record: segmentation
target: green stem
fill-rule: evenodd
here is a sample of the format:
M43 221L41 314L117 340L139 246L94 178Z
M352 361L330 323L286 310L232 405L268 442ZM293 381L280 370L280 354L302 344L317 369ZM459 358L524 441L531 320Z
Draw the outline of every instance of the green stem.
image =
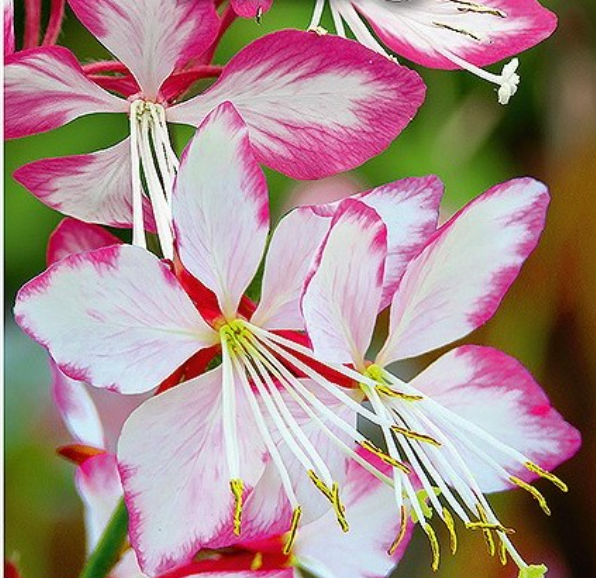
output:
M128 537L128 513L123 498L118 504L108 524L94 550L89 557L80 575L80 578L106 578L110 572L119 560Z

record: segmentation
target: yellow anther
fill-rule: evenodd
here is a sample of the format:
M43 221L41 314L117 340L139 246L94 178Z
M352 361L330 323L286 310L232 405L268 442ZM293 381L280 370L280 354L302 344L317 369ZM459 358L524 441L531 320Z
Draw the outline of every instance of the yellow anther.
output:
M499 557L500 561L503 566L507 565L508 560L507 557L507 552L505 543L501 540L499 543Z
M414 402L423 400L424 396L406 394L406 393L395 391L387 386L383 385L378 385L376 388L377 392L381 394L386 396L400 399L406 401Z
M487 530L504 533L510 535L515 533L515 530L501 525L502 524L496 524L485 522L471 522L466 524L466 528L472 530L480 529L481 530Z
M407 529L407 514L405 506L402 505L400 509L400 525L398 535L392 543L388 550L388 554L391 556L396 552L400 545L403 541L405 537Z
M283 550L283 552L286 556L290 554L294 544L296 538L297 532L298 527L301 519L302 513L302 509L299 505L293 512L290 530L287 537Z
M308 475L311 480L317 489L333 504L333 496L332 491L318 476L313 470L308 470Z
M438 540L433 528L427 523L422 526L424 531L427 535L431 546L432 556L433 557L432 564L432 568L433 572L439 571L438 570L440 562L440 549Z
M392 426L391 429L395 433L415 440L433 445L436 447L441 447L442 445L440 442L430 436L423 434L397 426Z
M536 464L532 462L526 462L525 467L532 472L545 479L552 483L563 492L568 492L568 486L563 481L553 474L545 470Z
M465 29L457 27L447 24L435 21L431 23L437 27L457 33L470 38L476 41L481 42L482 38L476 34Z
M235 499L234 524L234 530L233 528L234 535L239 536L241 535L241 530L243 507L244 484L242 480L238 479L234 479L230 481L230 487Z
M473 2L465 0L449 0L453 3L462 6L457 9L461 12L473 12L481 14L485 14L495 16L501 18L506 18L507 14L501 10L496 9L484 6L480 4Z
M539 504L542 509L546 515L551 515L551 512L546 500L539 490L528 483L514 476L510 476L510 481L521 488L529 492L532 496Z
M362 447L379 458L385 463L402 471L407 475L411 475L411 469L405 464L388 455L369 441L368 440L364 440L359 443Z
M450 540L450 548L452 555L456 554L458 545L457 536L455 529L455 525L454 520L450 512L447 508L443 508L443 520L449 532Z
M482 530L486 545L490 556L494 557L496 553L496 545L491 530L487 528L481 528ZM490 525L485 509L481 504L477 504L477 510L482 524L486 525Z
M346 533L349 531L349 525L345 516L345 508L341 502L339 494L339 488L338 484L334 481L332 489L332 495L333 497L332 502L338 522L343 532Z
M254 557L251 563L250 568L251 571L256 571L260 570L263 564L263 557L262 553L258 552Z

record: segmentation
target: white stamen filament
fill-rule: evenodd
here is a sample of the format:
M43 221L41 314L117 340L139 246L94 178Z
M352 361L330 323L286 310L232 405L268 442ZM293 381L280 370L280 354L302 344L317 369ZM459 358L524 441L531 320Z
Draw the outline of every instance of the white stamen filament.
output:
M236 400L234 373L234 369L227 343L222 348L222 411L224 443L229 472L231 480L236 479L241 479L240 464L240 458L238 444Z
M425 30L429 26L428 22L420 21L404 11L404 20L408 20L413 34L417 35L429 45L433 50L457 66L498 87L498 100L500 104L506 105L517 91L520 80L517 70L520 62L515 58L505 65L500 75L491 73L467 61L433 39ZM346 37L343 21L347 23L358 41L365 46L390 58L394 59L373 35L364 23L363 18L349 1L343 0L329 0L330 7L336 32L339 36ZM483 10L483 6L462 2L452 2L458 11L463 12L462 5L467 6L467 11L478 14L484 14L505 19L508 15L501 11L488 9ZM309 28L313 30L319 29L326 0L317 0ZM432 23L439 28L448 29L455 33L460 33L482 42L483 38L476 34L463 30L456 29L439 22Z
M149 197L154 215L163 256L170 259L174 257L171 207L172 189L174 180L179 164L171 145L167 129L165 109L159 104L142 100L136 100L130 106L131 160L133 199L133 244L146 247L143 211L144 192ZM147 190L143 192L143 178Z

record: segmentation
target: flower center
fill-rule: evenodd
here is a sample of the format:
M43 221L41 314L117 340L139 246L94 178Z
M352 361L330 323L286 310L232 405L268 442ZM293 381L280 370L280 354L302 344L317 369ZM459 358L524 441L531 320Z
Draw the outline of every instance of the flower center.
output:
M165 108L161 105L153 102L137 99L130 104L130 121L132 169L133 244L145 247L144 198L149 198L162 251L165 258L173 259L173 240L171 206L173 182L179 163L171 145L167 129Z

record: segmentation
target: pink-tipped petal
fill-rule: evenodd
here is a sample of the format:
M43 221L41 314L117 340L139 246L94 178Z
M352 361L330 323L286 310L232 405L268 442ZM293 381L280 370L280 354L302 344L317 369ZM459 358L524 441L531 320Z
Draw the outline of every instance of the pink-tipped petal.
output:
M91 3L86 0L69 0L69 4L77 16L98 40L131 70L140 86L144 97L151 99L157 97L159 89L163 82L173 71L175 67L182 66L208 48L215 38L218 28L218 19L212 0L96 0Z
M223 314L235 314L240 299L256 272L262 256L269 227L268 193L265 178L253 155L246 126L230 103L224 103L208 116L183 154L174 189L173 210L178 250L185 268L217 295Z
M4 41L4 57L5 57L11 54L15 51L14 18L14 9L13 0L4 0L3 19Z
M15 53L6 59L5 74L5 138L10 139L23 137L55 129L81 116L101 112L128 112L128 103L124 100L116 97L105 91L87 78L74 55L64 47L48 46Z
M205 94L173 107L168 112L168 120L197 126L211 109L225 100L231 101L249 126L251 140L259 161L294 178L315 179L354 168L384 150L412 119L424 98L425 86L417 74L352 41L332 36L321 36L315 33L286 30L271 34L257 40L236 55L225 68L218 82Z
M86 385L71 379L60 370L53 361L50 361L50 369L52 376L52 391L55 403L67 428L76 441L82 444L101 449L106 447L104 432L96 407L87 389Z
M319 251L303 296L302 308L308 334L312 341L315 352L324 360L339 363L354 363L359 367L363 366L365 354L370 344L383 289L383 283L387 245L387 230L383 222L373 209L356 200L349 199L342 202L334 217L328 234Z
M557 20L554 14L541 6L536 0L483 0L480 10L470 9L456 2L438 2L434 0L424 0L420 2L393 2L382 0L359 0L352 2L358 10L369 22L384 44L392 50L421 65L436 68L452 69L457 67L444 53L448 51L477 66L485 66L519 53L537 44L552 34L556 27Z
M530 374L518 361L495 349L477 346L462 346L444 355L414 379L411 384L437 402L473 424L508 446L520 452L537 465L549 471L574 455L579 448L581 441L579 432L565 421L551 405L546 395ZM476 444L495 461L513 475L529 481L536 476L509 456L489 445L473 434L465 431L461 426L456 426L448 433L484 492L497 491L509 488L513 485L463 445L462 440Z
M391 488L380 481L355 462L350 461L346 482L342 487L342 498L350 528L349 533L342 533L332 511L317 520L302 527L298 534L294 550L298 563L322 578L340 578L346 576L353 578L385 578L403 555L411 536L413 524L408 524L405 537L395 553L390 556L387 552L400 529L400 513L392 506L394 499ZM383 471L383 464L374 464Z
M101 454L88 459L76 470L75 479L77 490L85 506L85 525L87 536L87 549L89 553L95 548L115 509L122 496L122 488L118 474L115 455L107 454Z
M274 0L231 0L232 7L237 15L246 18L256 18L269 10Z
M308 273L318 249L330 225L331 219L319 216L309 207L302 207L294 210L283 218L275 230L267 254L264 271L261 300L251 320L256 325L270 329L304 329L304 322L300 306L300 301Z
M128 138L114 146L93 153L64 157L43 159L27 164L15 171L14 178L45 204L62 213L87 222L103 224L121 228L128 228L132 226L132 197L131 174L130 139ZM155 231L155 224L149 200L144 198L144 214L146 230Z
M124 426L118 448L118 460L130 516L130 537L142 569L151 576L190 560L199 549L232 525L234 505L223 440L222 399L222 371L220 367L148 400L133 413ZM240 470L247 491L258 481L264 466L264 451L246 399L237 389L237 414L242 433L239 437Z
M65 218L59 224L50 236L48 243L47 254L47 263L50 265L72 254L93 250L108 246L120 244L122 241L100 226L86 223L70 218Z
M536 246L544 226L549 197L546 186L532 179L525 178L512 180L494 187L470 203L439 229L419 255L408 266L392 302L389 337L377 361L386 365L392 361L416 356L461 338L484 323L493 315L526 259Z
M61 370L71 378L124 393L139 393L151 390L200 349L213 344L214 334L202 319L193 304L166 265L145 250L130 246L114 246L66 257L24 286L18 294L15 309L15 319L26 333L47 348Z

